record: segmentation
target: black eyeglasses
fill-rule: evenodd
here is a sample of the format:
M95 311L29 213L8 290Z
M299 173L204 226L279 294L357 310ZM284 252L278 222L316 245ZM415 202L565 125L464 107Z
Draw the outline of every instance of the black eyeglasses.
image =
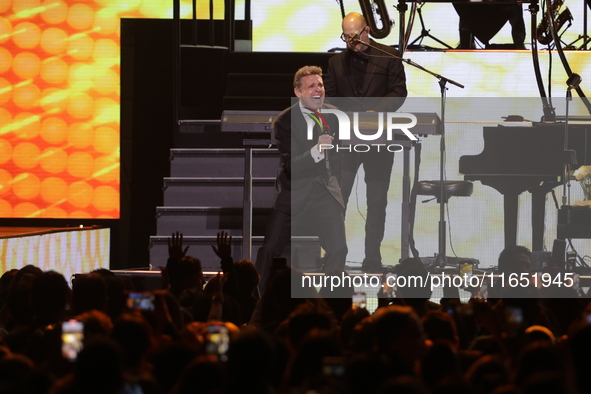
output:
M340 37L344 42L348 42L351 41L352 37L353 36L344 33L343 32L340 36ZM361 36L367 27L369 25L366 25L361 31L360 33L355 32L353 35L354 37L356 34L358 38Z

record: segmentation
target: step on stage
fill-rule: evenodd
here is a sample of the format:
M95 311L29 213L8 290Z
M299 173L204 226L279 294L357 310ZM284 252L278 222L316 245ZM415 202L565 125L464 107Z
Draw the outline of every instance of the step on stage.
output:
M53 270L59 272L69 281L72 276L77 273L85 273L100 268L109 268L110 248L110 229L93 226L94 227L69 227L65 228L53 227L0 227L0 267L3 273L12 269L19 269L27 265L35 265L44 271Z

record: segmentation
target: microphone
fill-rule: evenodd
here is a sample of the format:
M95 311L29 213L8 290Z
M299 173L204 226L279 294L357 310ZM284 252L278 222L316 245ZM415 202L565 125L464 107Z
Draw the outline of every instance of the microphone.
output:
M358 41L359 34L358 33L354 33L349 39L350 42L353 42Z
M582 80L581 76L575 73L572 73L570 77L567 79L566 84L568 85L568 89L569 91L572 89L577 89Z
M325 149L324 152L325 161L327 170L330 168L330 158L329 149ZM327 128L325 128L322 134L330 134Z

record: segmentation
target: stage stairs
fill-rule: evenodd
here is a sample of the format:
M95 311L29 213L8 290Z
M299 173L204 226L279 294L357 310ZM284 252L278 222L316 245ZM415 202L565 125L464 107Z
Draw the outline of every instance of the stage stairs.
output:
M157 270L161 265L165 265L168 255L168 239L176 230L184 234L184 245L191 246L186 254L199 258L202 262L204 271L215 271L219 269L219 259L213 251L211 245L215 245L218 231L223 230L232 234L233 254L237 260L245 257L242 248L245 148L176 148L170 150L171 175L163 179L163 196L164 206L156 207L157 234L150 237L150 269ZM252 223L252 254L249 258L254 261L258 250L262 244L273 201L275 177L279 166L279 154L276 148L252 149L252 198L253 202ZM316 237L302 236L297 238L298 261L293 264L302 268L316 265L315 256L319 256L319 246ZM286 257L290 257L290 249L285 250Z

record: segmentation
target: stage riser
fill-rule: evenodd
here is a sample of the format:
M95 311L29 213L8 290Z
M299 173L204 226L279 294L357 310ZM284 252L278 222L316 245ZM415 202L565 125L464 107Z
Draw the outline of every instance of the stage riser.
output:
M245 164L244 149L171 149L171 177L243 177ZM255 177L275 177L279 166L279 152L275 149L253 149L252 156L252 175Z
M291 249L295 248L294 257L295 255L294 267L303 270L316 269L316 262L320 255L320 246L316 237L306 237L300 240L294 241L286 246L283 254L288 259L288 263L291 264ZM216 237L211 236L197 237L188 237L184 236L183 244L190 247L186 255L199 258L202 263L203 271L213 271L220 270L219 257L216 256L211 246L216 244ZM168 258L168 237L151 236L150 239L150 263L153 270L158 270L160 266L165 266ZM237 236L232 238L232 254L235 261L242 259L242 236ZM252 238L252 253L251 260L255 262L258 249L262 246L263 240L263 236L257 236Z
M164 206L171 207L219 207L230 208L243 206L244 192L244 183L243 179L235 178L230 179L198 178L164 178ZM273 202L275 178L254 178L253 182L252 195L253 207L262 208L266 208L271 207Z
M169 236L174 232L179 231L187 235L205 235L212 236L217 234L220 230L224 230L234 236L242 234L243 218L242 209L232 208L181 208L159 207L157 210L157 235L162 236ZM253 213L252 230L253 235L264 235L265 229L268 222L271 209L255 209Z

